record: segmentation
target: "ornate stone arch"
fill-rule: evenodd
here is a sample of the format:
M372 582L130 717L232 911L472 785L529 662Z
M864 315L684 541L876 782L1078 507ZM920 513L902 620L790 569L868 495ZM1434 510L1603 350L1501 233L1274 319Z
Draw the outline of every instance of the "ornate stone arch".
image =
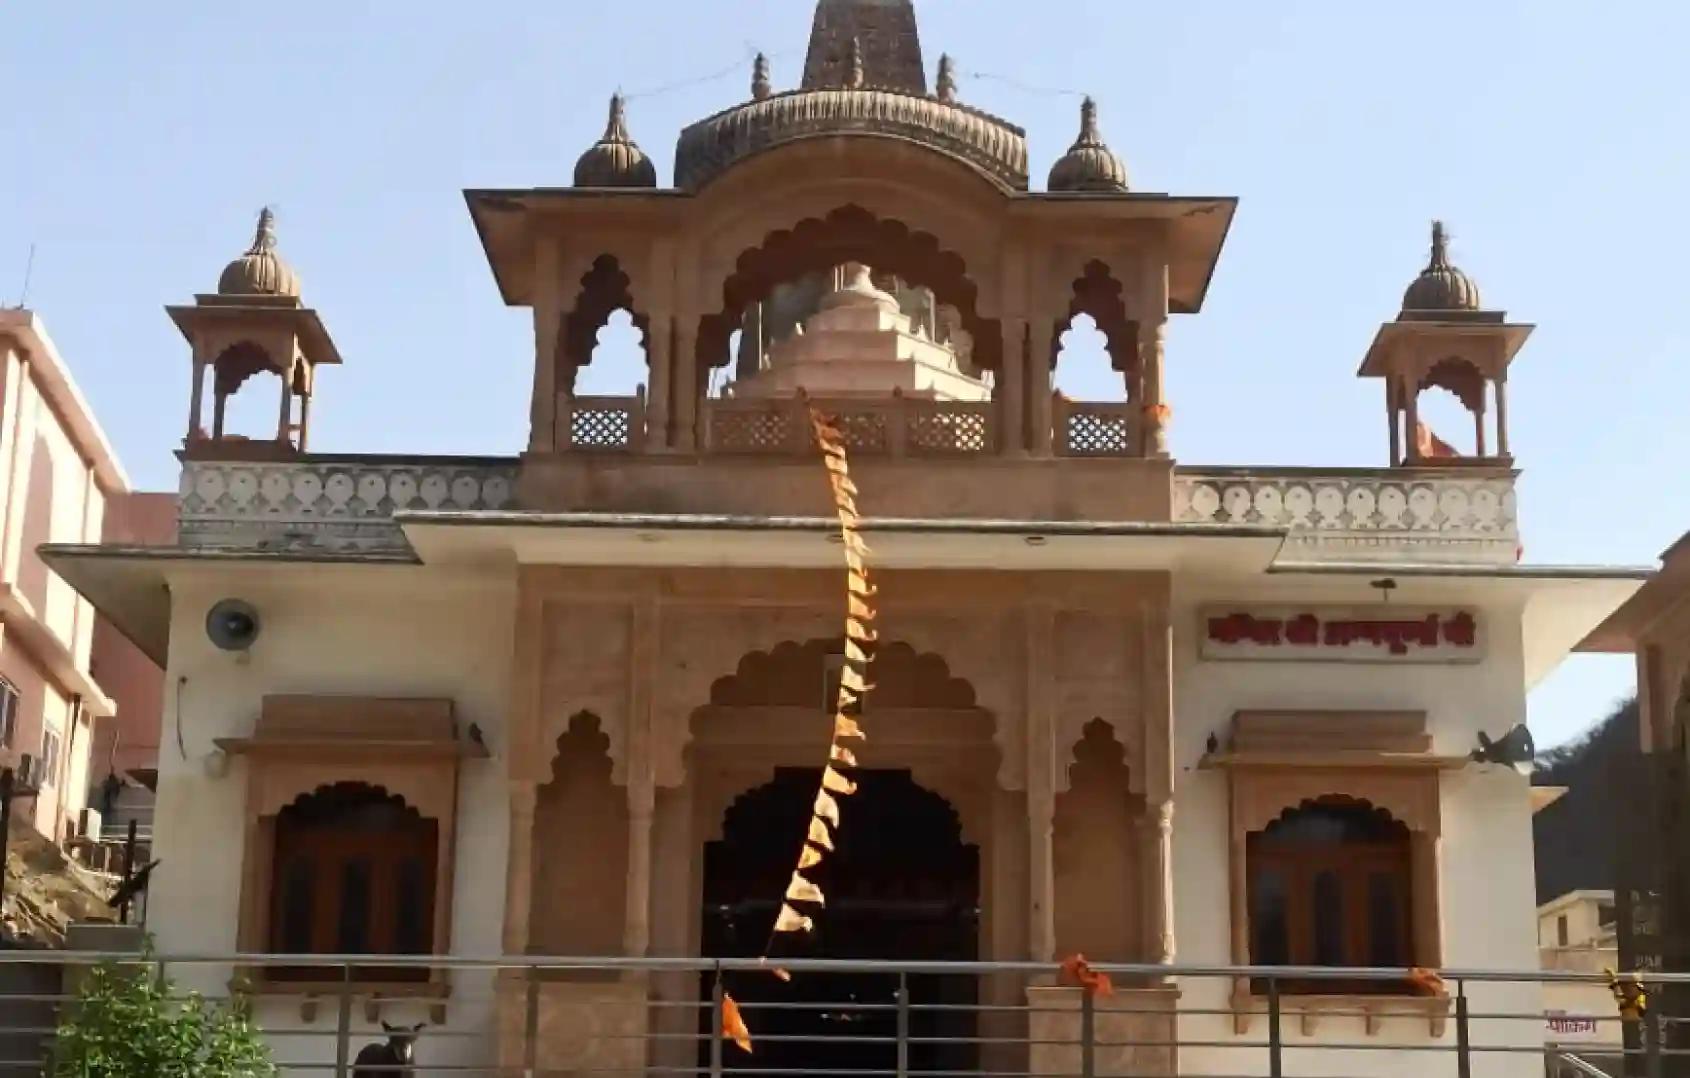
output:
M955 307L960 312L964 329L973 337L975 366L996 369L1003 345L995 323L980 316L981 292L962 255L944 246L933 233L914 229L898 218L880 217L857 203L843 204L819 217L806 217L791 227L768 232L757 246L741 251L732 270L720 283L720 308L701 320L696 350L701 370L729 362L728 342L748 306L767 297L777 285L854 260L933 291L938 302Z
M1055 369L1061 352L1063 336L1072 328L1074 320L1083 314L1091 318L1105 338L1112 368L1126 376L1129 400L1136 397L1137 374L1139 369L1138 326L1129 314L1125 286L1108 264L1095 259L1088 262L1071 286L1066 314L1057 324L1052 336L1051 369Z
M579 370L590 364L598 341L598 335L615 311L624 310L629 312L634 326L641 336L649 367L650 360L649 339L650 318L637 307L630 276L616 255L606 253L595 257L589 269L579 278L579 288L569 310L562 315L555 361L557 368L557 386L571 391Z
M1485 411L1485 376L1477 365L1465 357L1452 355L1440 359L1431 365L1420 379L1415 392L1420 393L1432 388L1441 388L1455 396L1469 412L1477 414Z

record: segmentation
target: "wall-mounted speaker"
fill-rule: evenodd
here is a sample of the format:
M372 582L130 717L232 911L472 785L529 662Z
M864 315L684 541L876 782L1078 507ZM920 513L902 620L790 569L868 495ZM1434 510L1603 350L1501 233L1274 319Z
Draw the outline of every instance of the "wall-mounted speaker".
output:
M225 651L244 652L250 649L260 633L261 624L257 610L251 603L237 599L225 599L215 604L208 613L206 623L207 636L215 646Z

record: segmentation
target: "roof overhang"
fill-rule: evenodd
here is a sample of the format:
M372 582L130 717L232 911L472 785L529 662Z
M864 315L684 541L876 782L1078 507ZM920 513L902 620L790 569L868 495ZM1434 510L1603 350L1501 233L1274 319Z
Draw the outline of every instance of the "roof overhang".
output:
M598 230L621 221L649 230L675 230L695 196L676 189L609 189L539 188L531 189L468 189L463 194L504 303L514 306L531 306L534 300L534 217L543 216L552 221L580 221ZM1055 224L1068 223L1102 227L1130 221L1167 221L1169 263L1169 304L1171 313L1191 314L1201 310L1239 202L1235 197L1177 196L1155 193L1016 193L1004 193L1010 218Z
M839 526L835 518L633 514L545 514L518 512L421 512L398 514L395 518L421 559L428 564L472 564L493 561L584 566L653 567L833 568L841 563ZM1196 525L1134 522L1055 522L934 519L867 519L860 527L879 569L987 569L1017 571L1111 570L1197 570L1260 573L1269 567L1287 532L1280 527Z
M282 553L208 551L174 547L130 547L111 545L48 544L39 548L40 555L49 567L89 601L120 632L157 665L167 667L171 619L170 578L173 571L192 566L260 566L284 564L333 564L416 565L416 559L407 555L332 555L316 556Z
M191 341L198 330L216 328L233 324L246 326L284 329L294 334L306 359L314 365L334 365L344 363L317 311L301 305L290 297L226 297L201 294L194 305L167 305L166 311L185 337Z
M1500 338L1503 344L1502 364L1510 363L1536 327L1532 324L1476 320L1433 321L1415 319L1389 322L1382 324L1369 348L1358 372L1359 377L1385 377L1391 373L1389 358L1396 344L1403 339L1412 338L1418 341L1445 341L1456 344L1476 338Z
M1662 554L1662 568L1578 644L1577 651L1593 653L1632 653L1658 623L1683 604L1690 604L1690 531Z
M1380 601L1374 583L1385 577L1396 582L1391 601L1409 605L1462 602L1518 605L1521 610L1522 650L1525 684L1529 690L1557 667L1588 633L1637 592L1652 572L1648 568L1529 565L1498 566L1394 565L1386 563L1277 563L1267 571L1272 578L1284 581L1291 591L1307 588L1309 579L1325 578L1323 590L1336 600L1359 603Z
M89 460L101 489L112 494L129 492L129 481L108 439L39 317L27 309L0 309L0 336L15 340L28 359L31 372L56 413L61 417L78 449Z
M1048 223L1073 222L1102 227L1128 221L1166 221L1170 314L1196 314L1202 309L1236 212L1239 199L1229 196L1179 196L1157 193L1064 193L1040 192L1018 195L1012 202L1012 215L1020 219Z

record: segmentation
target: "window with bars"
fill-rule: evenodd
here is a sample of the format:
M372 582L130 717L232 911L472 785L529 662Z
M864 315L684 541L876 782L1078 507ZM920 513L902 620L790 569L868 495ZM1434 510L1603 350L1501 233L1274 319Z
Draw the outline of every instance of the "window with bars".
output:
M438 837L437 822L424 818L398 798L364 784L340 784L297 801L275 817L269 950L280 955L415 955L432 953ZM427 968L382 967L378 964L354 970L355 980L391 982L427 980ZM338 979L340 971L300 966L273 970L277 980L310 981Z
M1414 964L1410 834L1404 826L1385 813L1357 802L1334 798L1304 804L1247 838L1246 855L1250 928L1250 957L1253 965L1402 968ZM1379 981L1290 980L1280 982L1281 992L1307 994L1369 994L1401 992L1403 985Z
M61 739L58 732L48 727L43 730L43 735L39 768L39 786L45 788L55 787L58 782L61 759Z
M8 749L14 747L17 729L20 695L15 687L8 681L0 678L0 749Z

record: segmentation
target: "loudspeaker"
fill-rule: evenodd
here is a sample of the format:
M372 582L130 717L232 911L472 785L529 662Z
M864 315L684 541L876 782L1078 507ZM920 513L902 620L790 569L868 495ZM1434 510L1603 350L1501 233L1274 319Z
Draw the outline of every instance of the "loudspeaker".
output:
M225 651L244 652L251 648L260 633L261 624L256 608L249 603L238 599L225 599L215 604L208 613L206 623L207 636L215 646Z

